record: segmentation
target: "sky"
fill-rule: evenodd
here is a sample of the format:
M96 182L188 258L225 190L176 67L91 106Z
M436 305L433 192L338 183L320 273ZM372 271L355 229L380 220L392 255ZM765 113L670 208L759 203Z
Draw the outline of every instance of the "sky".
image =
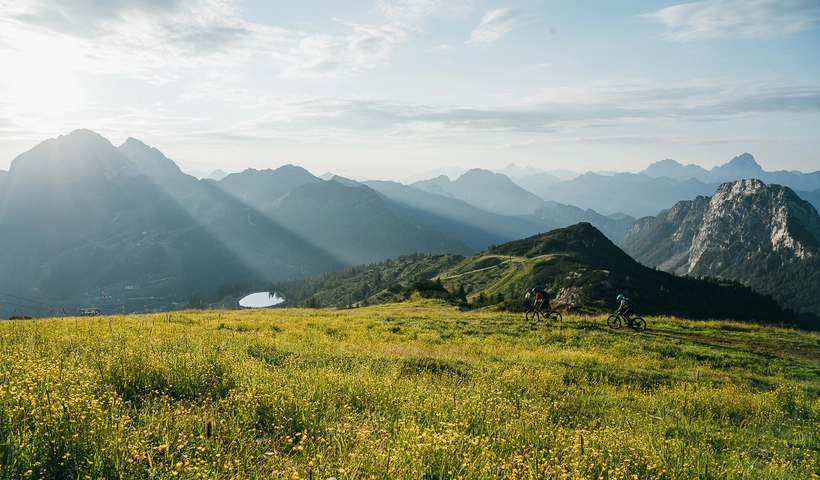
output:
M666 157L710 168L748 151L765 170L820 171L820 0L709 0L703 1L457 0L0 0L0 169L7 170L13 158L44 140L82 128L94 130L118 146L131 136L159 149L188 173L233 172L298 164L317 176L329 172L358 180L379 179L403 181L426 172L474 168L499 169L511 163L546 170L639 171Z

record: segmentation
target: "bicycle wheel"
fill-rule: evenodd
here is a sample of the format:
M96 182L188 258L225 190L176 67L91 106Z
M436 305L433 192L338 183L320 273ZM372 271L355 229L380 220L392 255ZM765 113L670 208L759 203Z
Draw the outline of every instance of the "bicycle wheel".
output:
M549 315L548 315L553 321L562 322L563 320L562 315L560 312L556 311L551 311Z
M526 319L529 321L537 321L541 319L541 313L539 310L531 309L526 312Z
M636 317L631 319L631 324L630 326L636 331L642 331L646 329L646 323L644 319L639 317Z
M607 320L607 324L610 328L615 329L616 329L620 328L621 324L621 319L619 315L611 315Z

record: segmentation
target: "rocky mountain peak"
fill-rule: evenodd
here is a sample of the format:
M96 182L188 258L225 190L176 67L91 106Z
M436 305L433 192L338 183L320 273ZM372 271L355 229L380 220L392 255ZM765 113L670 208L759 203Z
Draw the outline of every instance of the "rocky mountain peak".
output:
M813 206L802 199L790 188L753 179L722 183L711 197L698 197L692 201L680 202L653 220L628 231L621 244L636 259L649 265L680 274L703 275L728 278L746 283L778 298L784 305L800 310L820 311L820 305L815 296L808 294L806 285L811 285L820 280L815 269L806 265L816 265L820 256L820 216Z
M799 259L813 255L805 243L796 237L802 236L794 230L807 231L816 241L810 243L820 242L820 218L812 206L798 197L791 189L777 185L768 185L759 180L749 179L720 185L711 199L708 210L704 214L700 229L693 241L690 253L690 271L715 268L711 265L698 265L710 250L736 251L737 255L726 258L722 261L741 261L745 257L740 253L746 250L771 251Z
M712 197L713 204L723 204L729 202L756 195L767 186L762 181L757 179L745 179L740 181L722 183L717 189Z

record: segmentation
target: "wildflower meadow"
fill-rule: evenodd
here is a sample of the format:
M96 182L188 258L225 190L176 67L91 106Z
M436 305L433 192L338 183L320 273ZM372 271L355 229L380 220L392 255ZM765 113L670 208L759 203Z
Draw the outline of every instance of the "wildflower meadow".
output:
M233 311L210 310L104 317L0 321L0 478L26 478L344 479L573 478L601 479L816 478L820 472L820 335L787 328L730 322L649 318L646 332L606 328L605 318L564 315L564 322L526 321L523 315L489 311L462 312L436 301L418 300L349 310L277 309Z

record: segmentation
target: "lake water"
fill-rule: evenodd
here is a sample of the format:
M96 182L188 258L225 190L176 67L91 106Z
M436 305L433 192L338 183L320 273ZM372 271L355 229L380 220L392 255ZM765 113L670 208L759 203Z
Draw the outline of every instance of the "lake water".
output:
M239 305L248 308L262 308L274 306L284 302L285 298L274 292L257 292L248 295L239 300Z

